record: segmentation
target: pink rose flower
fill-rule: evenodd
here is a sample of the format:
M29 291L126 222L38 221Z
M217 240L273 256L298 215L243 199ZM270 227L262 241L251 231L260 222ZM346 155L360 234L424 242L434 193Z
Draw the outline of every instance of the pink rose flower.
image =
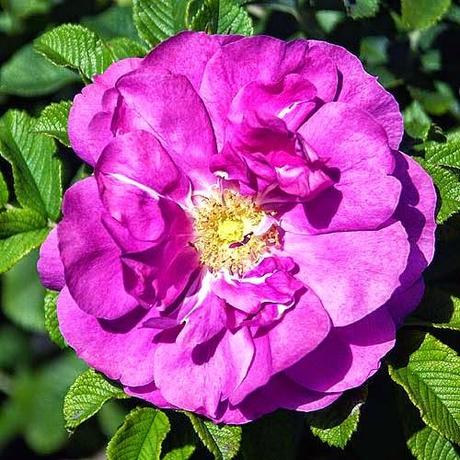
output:
M125 59L114 64L76 97L70 114L69 133L74 151L94 168L94 175L71 186L64 198L63 219L42 247L39 268L43 285L60 291L57 314L64 338L88 364L123 385L126 392L160 407L190 410L220 422L242 424L278 408L311 411L328 406L346 390L360 385L376 372L382 357L394 346L396 326L418 304L423 292L422 272L433 257L435 192L431 179L417 163L398 150L404 127L396 101L362 66L358 59L341 47L318 41L296 40L288 43L269 37L212 36L187 31L162 43L143 59Z

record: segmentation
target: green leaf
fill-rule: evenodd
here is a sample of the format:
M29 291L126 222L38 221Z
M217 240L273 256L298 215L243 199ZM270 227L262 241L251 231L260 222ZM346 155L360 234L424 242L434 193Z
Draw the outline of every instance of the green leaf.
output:
M5 9L9 11L13 15L20 18L26 18L33 15L43 14L47 12L51 9L52 5L52 0L15 0L12 2L7 2Z
M46 218L42 215L33 210L21 208L10 208L0 213L0 238L3 239L19 233L27 232L31 230L37 230L45 228L47 225Z
M28 30L27 26L31 26L26 20L30 17L40 15L46 13L53 7L55 2L52 0L15 0L13 1L1 1L0 18L0 32L1 32L11 35L27 34Z
M99 15L93 16L89 16L82 19L81 23L83 25L97 34L104 40L108 40L121 37L126 37L130 39L138 41L139 37L137 33L133 18L133 12L131 7L116 6L116 4Z
M6 400L0 407L0 451L12 440L21 433L21 421L22 415L15 404L12 403L11 400Z
M443 286L429 286L425 291L424 298L412 317L408 318L407 325L412 323L419 324L421 321L428 326L439 328L451 329L460 331L460 293L458 288L454 285L445 285Z
M407 444L411 452L417 460L458 460L459 456L451 442L430 427L427 426L415 433L408 439Z
M61 175L61 165L59 159L54 156L56 149L55 143L45 136L34 132L36 125L36 120L31 118L24 112L9 110L0 120L0 154L12 165L16 197L22 207L32 209L43 215L47 215L51 219L56 221L59 216L62 196Z
M199 3L195 0L185 0L179 4L174 0L134 0L134 20L140 36L151 46L156 44L170 37L183 30L189 29L206 31L210 33L251 35L253 31L251 19L238 0L204 0Z
M165 414L158 410L151 408L136 408L128 414L124 423L111 440L107 447L107 456L108 460L159 460L162 443L170 429L170 425L168 419Z
M186 414L189 418L196 433L205 446L214 456L215 460L230 460L235 457L239 450L241 441L242 432L240 426L216 425L210 421L206 421L191 413L187 412Z
M451 0L402 0L401 4L402 22L405 27L409 29L424 29L436 23L448 10L451 5Z
M133 5L134 21L140 37L149 45L153 46L166 39L185 29L185 24L186 10L191 1L187 0L180 2L173 0L134 0Z
M79 71L82 76L87 80L91 80L92 77L103 72L113 61L113 56L106 44L93 32L83 26L70 24L66 24L55 28L47 32L35 40L34 45L35 50L42 54L57 66L68 67Z
M431 125L431 120L424 110L421 104L417 101L413 101L404 111L404 124L406 132L412 137L416 139L425 139L427 135Z
M67 132L67 125L69 113L72 105L72 101L62 101L58 103L52 103L43 110L35 126L35 132L41 133L56 139L64 145L70 148L70 143Z
M52 341L62 349L66 348L66 343L60 331L59 326L57 314L57 305L56 305L59 292L47 290L45 294L44 301L44 317L45 327Z
M9 197L9 193L8 188L3 175L0 170L0 208L3 208L8 202Z
M453 171L425 160L417 158L417 160L431 176L439 192L440 198L440 208L437 215L437 222L441 224L454 214L460 211L460 176Z
M418 411L411 403L400 387L397 386L395 394L398 404L398 408L403 426L403 430L406 440L406 444L416 460L455 460L459 458L457 455L453 446L449 441L436 431L425 425L421 419Z
M438 212L437 219L438 223L443 223L454 214L460 211L460 132L455 132L447 135L442 142L429 141L425 142L425 160L417 159L432 177L439 193L441 206Z
M191 457L195 450L195 446L191 445L187 445L182 447L176 448L167 453L162 459L163 460L187 460Z
M0 240L0 273L3 273L9 270L22 258L32 250L39 247L45 239L50 229L44 228L46 229L34 230L17 234L5 239Z
M254 33L252 21L250 17L238 0L204 0L203 4L191 21L191 28L194 30L202 30L209 33L226 34L232 34L251 35Z
M128 397L123 390L107 381L102 375L97 373L93 369L88 369L75 380L65 397L63 411L67 429L72 430L94 415L100 410L104 403L113 398L122 399Z
M38 331L40 332L44 330L43 312L43 301L44 289L40 283L36 269L36 265L38 257L38 251L34 251L34 253L30 254L19 263L11 270L3 276L2 296L1 301L3 312L8 319L20 327L30 331Z
M457 24L460 24L460 6L454 4L449 10L446 16L446 19L448 19L453 22Z
M447 134L446 142L427 142L425 145L425 158L428 162L439 165L460 169L460 132Z
M192 456L196 449L196 445L199 441L195 432L185 412L171 412L170 415L171 430L162 448L163 453L162 460L186 460ZM211 458L210 454L205 456Z
M29 97L45 95L50 94L69 84L79 80L78 76L70 70L56 67L34 50L32 45L28 44L15 53L0 69L0 93Z
M440 71L442 67L442 58L441 54L439 50L430 50L421 56L421 61L423 69L427 73Z
M362 390L345 394L334 404L322 410L307 414L307 421L313 434L320 438L324 442L331 446L343 449L348 443L353 434L357 428L359 420L361 407L365 400L367 395L367 390Z
M379 9L379 0L344 0L345 6L349 15L354 19L357 19L371 17L376 15Z
M111 40L107 43L113 54L116 60L118 60L130 57L143 57L147 52L146 48L137 42L127 38L123 37L119 37Z
M402 343L402 352L400 356L396 355L389 367L390 374L393 380L404 388L412 402L420 411L421 417L426 424L440 433L453 442L460 443L460 357L450 348L429 334L407 334Z
M217 34L232 34L251 35L254 33L252 21L245 9L237 0L219 0L219 8Z

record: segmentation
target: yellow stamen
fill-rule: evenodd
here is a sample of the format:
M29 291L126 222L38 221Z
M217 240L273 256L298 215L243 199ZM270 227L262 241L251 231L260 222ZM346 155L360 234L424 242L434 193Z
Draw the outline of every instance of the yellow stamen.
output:
M255 205L249 198L241 196L229 190L225 190L221 197L214 197L205 202L197 210L195 218L195 231L197 239L193 244L200 254L201 262L212 271L227 269L232 273L242 274L256 263L264 253L268 251L270 245L278 244L278 232L272 227L264 235L255 235L254 232L266 216L265 212Z

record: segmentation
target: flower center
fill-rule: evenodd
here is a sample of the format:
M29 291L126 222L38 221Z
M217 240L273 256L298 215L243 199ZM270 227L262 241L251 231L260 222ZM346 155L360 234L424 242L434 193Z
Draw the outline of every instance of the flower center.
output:
M264 226L269 216L248 198L239 195L226 189L221 196L213 197L207 200L197 209L194 222L196 238L193 244L200 254L201 262L212 271L227 269L232 273L242 274L256 263L264 253L268 251L269 247L278 243L278 232L273 225L264 231Z

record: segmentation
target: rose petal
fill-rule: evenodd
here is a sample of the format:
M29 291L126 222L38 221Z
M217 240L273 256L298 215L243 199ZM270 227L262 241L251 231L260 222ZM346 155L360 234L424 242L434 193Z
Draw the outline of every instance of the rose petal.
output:
M328 168L339 175L336 184L321 193L314 199L304 204L297 205L291 213L287 213L283 218L283 227L294 232L321 233L337 231L363 230L377 228L392 216L398 204L401 191L401 183L390 175L394 168L394 158L388 145L385 132L370 116L360 110L352 108L342 103L331 103L325 105L302 126L299 131L305 140L325 163Z
M395 213L394 218L401 221L405 228L412 247L410 259L408 266L409 270L405 273L404 284L412 284L419 278L422 272L432 260L434 252L434 248L436 224L435 220L436 192L431 178L418 163L406 155L395 152L396 164L394 175L403 183L403 191L399 205Z
M214 294L225 300L231 306L248 314L256 314L262 307L264 303L293 305L296 292L303 288L303 284L297 280L283 267L283 260L268 260L281 258L265 258L260 265L269 268L260 274L261 270L256 268L240 279L227 276L217 278L212 284L211 288ZM293 265L289 265L291 271Z
M287 311L279 323L264 332L258 332L254 338L255 352L253 363L245 379L231 396L229 401L233 404L237 404L256 389L266 384L272 376L288 368L316 348L328 335L330 327L330 319L315 294L310 290L304 293L295 307Z
M49 234L47 238L40 248L40 257L37 264L37 268L40 278L41 283L47 288L53 290L60 290L65 286L64 269L60 256L58 245L58 239L57 230L55 227Z
M224 413L215 421L219 423L236 424L242 424L256 419L266 414L282 408L306 412L315 411L323 408L331 404L339 398L342 393L332 393L326 394L312 391L300 386L287 377L285 374L281 373L273 377L268 384L253 393L241 403L236 406L229 405L224 409Z
M103 208L99 198L95 179L91 177L75 184L66 192L63 205L64 218L58 227L59 248L64 268L66 284L72 296L80 307L86 312L100 318L115 319L129 312L137 305L137 301L127 293L124 287L120 251L103 226L101 220Z
M368 74L364 69L362 64L359 59L344 48L343 47L320 41L310 41L319 50L317 51L327 56L335 63L339 72L339 91L336 100L348 103L367 112L381 124L385 130L387 134L391 148L397 149L401 141L404 131L403 122L398 103L395 99L382 85L378 83L377 78Z
M153 358L155 351L155 345L152 341L157 331L141 326L148 312L143 309L137 309L115 321L109 321L99 320L81 310L71 296L67 288L63 288L59 296L57 310L60 329L67 343L76 351L77 355L92 367L114 380L120 380L124 385L133 386L139 386L149 384L153 379Z
M99 155L103 149L113 137L111 126L113 111L115 109L116 99L112 99L111 103L108 107L104 107L104 97L106 93L112 89L118 79L125 74L139 67L142 61L140 58L127 58L119 61L111 65L102 75L96 76L93 83L85 87L80 94L75 97L73 103L69 116L68 129L69 138L73 149L83 160L91 165L95 164Z
M123 99L123 103L136 112L137 116L145 121L152 132L166 149L174 162L192 181L194 187L200 190L216 182L216 179L209 169L210 157L216 153L215 139L207 111L203 103L186 77L179 75L159 74L149 67L143 67L120 79L117 84L117 88Z
M283 254L293 257L299 265L300 270L296 277L317 294L335 326L344 326L355 322L376 310L386 302L400 285L399 278L406 267L410 249L406 232L399 222L375 231L344 232L318 235L300 235L287 232L284 237L284 249Z
M125 393L131 396L142 399L149 402L158 407L166 409L177 409L177 407L170 404L165 400L161 394L160 390L156 387L154 383L150 383L150 384L142 386L134 387L125 387L124 389Z
M208 109L215 129L219 150L223 144L224 136L223 127L225 127L227 117L233 99L241 88L253 81L259 81L263 83L272 83L282 80L287 74L297 74L310 81L315 85L320 98L326 101L332 100L336 92L338 84L336 66L325 53L319 53L316 46L305 40L297 40L286 42L265 36L260 36L242 39L226 45L216 52L209 61L204 73L200 91Z
M197 345L204 343L211 339L225 329L227 321L227 317L225 307L225 302L210 291L210 275L208 274L207 279L203 280L201 289L193 297L185 299L182 309L188 310L186 317L181 319L186 323L184 327L177 337L177 343L185 349L193 348Z
M214 337L207 342L196 347L192 350L186 349L175 343L158 343L155 358L155 382L165 399L171 404L186 410L196 411L203 410L211 417L215 414L221 399L226 399L245 377L253 356L253 345L248 330L240 329L237 333L226 332Z
M238 40L243 37L235 35L212 35L201 32L196 32L184 31L162 42L150 53L143 60L142 65L151 67L154 73L165 73L165 71L175 75L184 75L192 84L197 91L200 86L204 70L210 58L224 45ZM193 55L193 59L189 58Z
M355 323L345 327L333 328L325 341L303 359L286 371L287 375L299 384L311 390L323 392L339 392L359 386L378 370L382 358L395 344L395 325L387 309L383 307Z
M148 188L150 193L168 197L177 201L181 201L186 198L190 190L190 184L171 157L156 138L151 133L144 131L135 131L117 137L107 145L96 166L95 175L98 182L102 175L115 177L135 185L142 189Z

